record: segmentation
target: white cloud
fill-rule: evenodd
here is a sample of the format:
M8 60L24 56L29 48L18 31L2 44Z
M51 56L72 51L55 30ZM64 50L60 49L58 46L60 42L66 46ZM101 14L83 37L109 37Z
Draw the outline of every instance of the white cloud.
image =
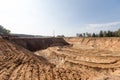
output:
M118 29L119 27L120 29L120 22L110 22L110 23L96 24L86 24L84 27L84 28L86 31L87 32L99 32L101 30L112 30L113 31Z

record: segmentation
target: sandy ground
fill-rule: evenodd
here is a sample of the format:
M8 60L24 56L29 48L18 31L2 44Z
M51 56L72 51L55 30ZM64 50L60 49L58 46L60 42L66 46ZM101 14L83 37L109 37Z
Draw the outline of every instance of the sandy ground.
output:
M120 80L120 52L119 48L120 45L119 38L96 38L98 39L92 38L87 38L83 39L79 38L69 38L71 39L66 39L66 41L73 45L61 47L51 47L47 49L38 51L34 53L45 58L51 63L55 64L57 68L62 68L67 69L76 70L80 72L81 72L80 75L82 80Z
M63 46L49 47L48 48L43 50L39 50L35 52L31 52L28 50L15 44L5 40L1 39L0 40L0 80L120 80L120 52L119 48L120 42L119 38L106 38L94 39L89 38L85 39L74 38L70 38L68 39L64 39L72 45L67 46Z

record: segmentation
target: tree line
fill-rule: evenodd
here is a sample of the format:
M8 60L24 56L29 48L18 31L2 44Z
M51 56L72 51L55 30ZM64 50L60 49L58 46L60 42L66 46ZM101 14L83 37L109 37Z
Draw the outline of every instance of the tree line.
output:
M105 31L101 30L101 31L98 32L100 33L87 33L89 32L83 33L77 33L76 36L79 37L120 37L120 29L119 29L115 31L109 31L111 30ZM5 28L1 25L0 26L0 35L9 35L11 31ZM60 34L59 37L64 37L64 35L61 36Z
M111 30L105 31L101 30L99 33L87 33L89 32L83 33L77 33L76 36L79 37L120 37L120 29L119 29L115 31L109 31Z

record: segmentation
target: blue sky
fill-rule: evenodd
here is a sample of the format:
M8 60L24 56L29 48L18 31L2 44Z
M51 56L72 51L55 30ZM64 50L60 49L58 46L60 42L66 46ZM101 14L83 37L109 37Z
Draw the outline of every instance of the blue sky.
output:
M55 34L58 35L62 35L62 34L66 36L74 36L77 34L75 33L92 32L97 32L101 30L118 30L116 29L120 28L120 0L0 0L0 24L9 29L14 33L32 34L39 35L45 35L49 36L53 35L53 31L55 31Z

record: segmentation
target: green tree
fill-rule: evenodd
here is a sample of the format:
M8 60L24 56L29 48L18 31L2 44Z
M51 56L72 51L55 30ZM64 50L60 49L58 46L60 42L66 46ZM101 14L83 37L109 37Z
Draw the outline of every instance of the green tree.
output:
M92 37L96 37L96 34L94 33L93 32Z
M99 34L99 37L103 37L103 31L101 30Z
M1 25L0 26L0 35L6 35L10 34L10 30L9 30L5 28Z
M89 37L91 37L91 33L86 32L86 36Z
M109 29L107 37L112 37L112 33Z
M120 37L120 30L119 28L116 32L117 37Z
M83 33L83 37L87 36L85 35L87 34Z
M107 32L105 30L103 33L104 38L105 37L107 37Z

